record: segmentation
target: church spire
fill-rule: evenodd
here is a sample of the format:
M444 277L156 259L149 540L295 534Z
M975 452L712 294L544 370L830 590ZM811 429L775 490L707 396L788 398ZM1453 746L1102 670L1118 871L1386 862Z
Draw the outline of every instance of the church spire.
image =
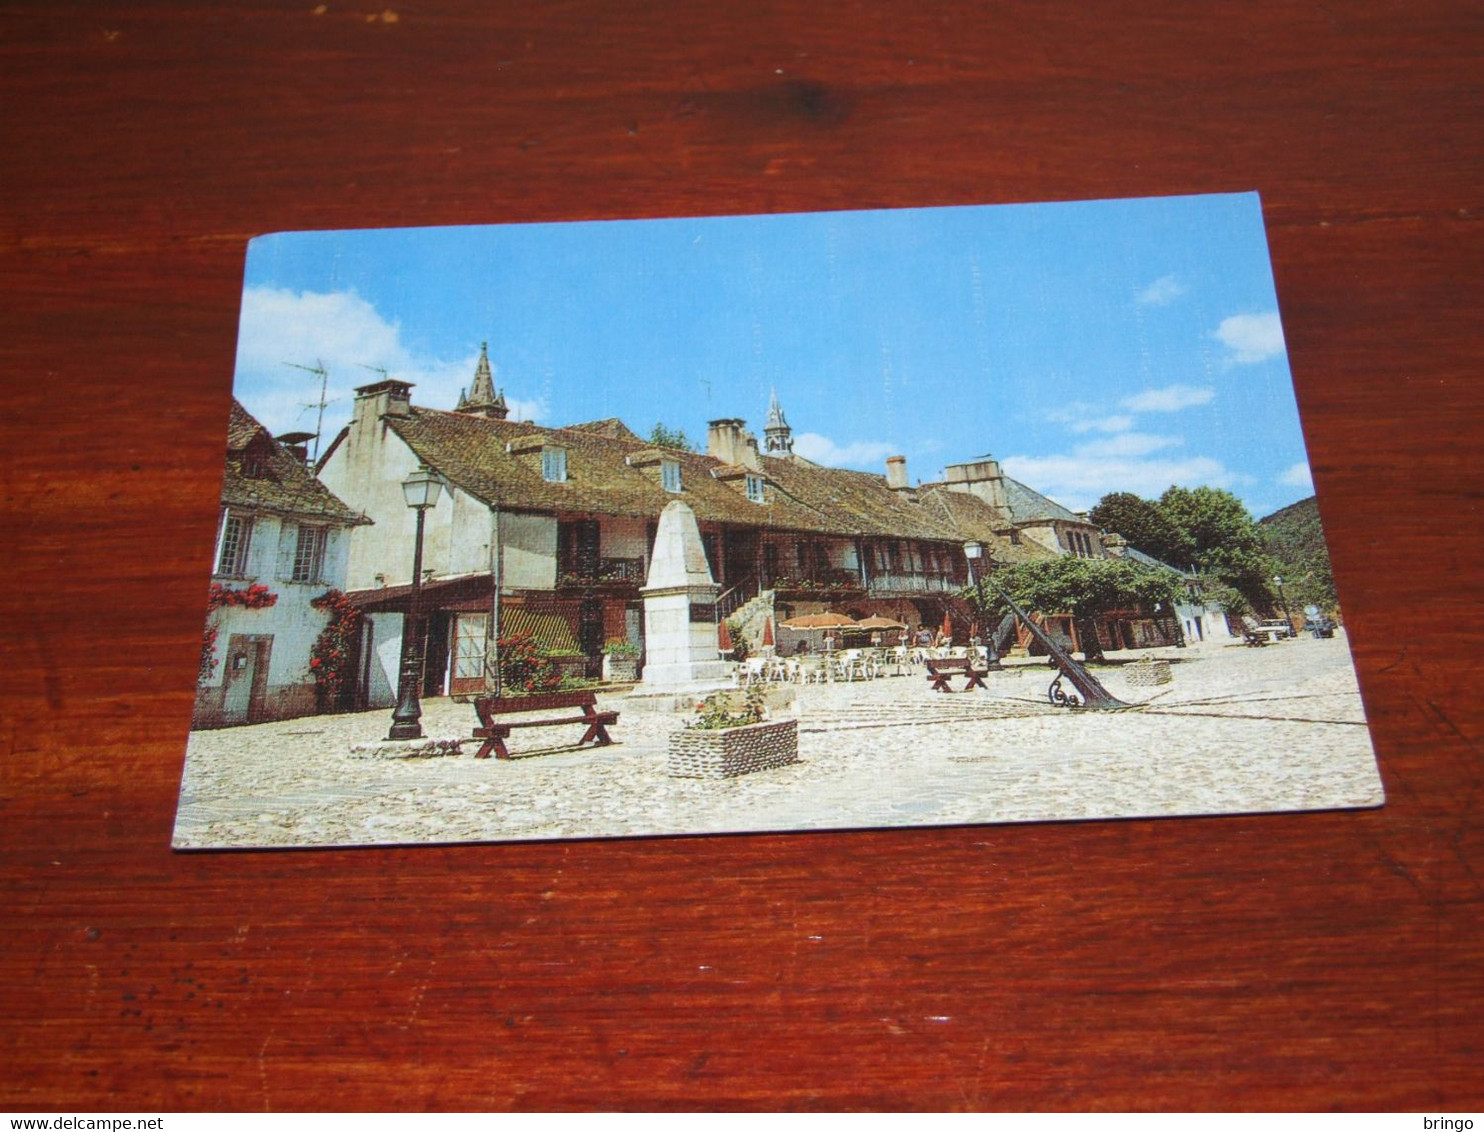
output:
M508 416L508 410L502 390L497 392L494 386L492 368L488 358L487 342L482 342L480 355L471 387L466 395L461 395L456 411L483 415L490 418L503 420Z
M766 452L787 456L792 453L792 431L786 420L774 388L771 394L770 404L764 432Z

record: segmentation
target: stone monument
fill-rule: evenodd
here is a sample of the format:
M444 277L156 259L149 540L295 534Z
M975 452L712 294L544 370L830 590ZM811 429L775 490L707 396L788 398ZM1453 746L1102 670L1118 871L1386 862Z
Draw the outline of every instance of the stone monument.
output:
M678 499L667 504L660 517L646 584L641 589L644 604L646 660L639 693L686 693L711 691L731 685L732 663L719 659L716 602L721 587L711 577L694 511Z

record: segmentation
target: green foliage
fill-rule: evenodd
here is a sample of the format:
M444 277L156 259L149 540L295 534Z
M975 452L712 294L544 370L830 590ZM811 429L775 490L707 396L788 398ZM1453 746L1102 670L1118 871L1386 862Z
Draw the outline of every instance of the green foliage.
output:
M640 646L627 640L614 640L605 644L603 648L604 655L617 658L626 659L637 658L641 652Z
M1185 533L1154 503L1128 492L1115 492L1104 496L1089 514L1089 519L1103 530L1123 536L1133 548L1178 568L1186 568L1192 562L1193 548Z
M1275 596L1270 579L1283 569L1269 552L1267 540L1240 500L1228 491L1204 486L1193 488L1171 486L1155 503L1128 493L1113 493L1104 497L1089 516L1104 529L1122 534L1132 547L1180 569L1194 566L1198 572L1229 590L1239 593L1246 610L1275 608Z
M741 621L735 618L727 618L726 625L729 636L733 643L733 648L729 658L739 663L746 660L750 654L750 647L743 633Z
M724 730L749 725L764 721L764 692L760 686L753 686L748 688L740 703L732 693L720 692L710 695L697 706L697 718L687 723L685 727L695 730Z
M676 449L689 452L698 451L697 446L688 437L683 429L671 429L657 421L647 441L657 447Z
M1310 497L1270 515L1258 523L1269 553L1285 580L1284 589L1290 607L1295 613L1312 604L1327 613L1336 612L1338 604L1328 550L1320 520L1316 498Z
M1251 604L1239 590L1220 582L1208 582L1203 587L1205 600L1215 605L1234 618L1240 618L1253 612Z
M1025 611L1045 614L1066 613L1081 621L1118 609L1153 609L1157 603L1172 610L1179 593L1175 575L1124 559L1076 558L1071 556L1002 567L991 576ZM1009 607L987 586L985 607L979 613L997 619L1009 611ZM977 591L972 587L964 591L965 598L977 606Z

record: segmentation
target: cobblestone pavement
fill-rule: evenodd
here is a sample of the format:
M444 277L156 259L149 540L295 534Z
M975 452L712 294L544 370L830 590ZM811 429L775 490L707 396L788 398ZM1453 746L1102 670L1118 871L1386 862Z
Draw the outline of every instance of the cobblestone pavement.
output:
M1028 662L989 676L989 692L935 694L920 673L797 689L795 702L777 713L799 718L800 763L725 781L696 781L666 776L666 738L687 716L607 696L602 704L622 713L609 748L574 748L580 727L517 731L511 761L474 759L471 740L461 756L419 759L355 758L349 746L385 736L390 711L316 717L191 734L174 843L182 848L484 841L707 832L997 822L1360 807L1381 804L1382 791L1346 643L1340 636L1327 642L1304 638L1259 649L1212 643L1155 653L1174 662L1172 684L1136 688L1117 667L1095 671L1112 694L1139 707L1125 712L1070 711L1047 704L1048 668ZM423 728L430 737L469 735L475 720L470 705L435 699L425 704ZM1150 654L1111 654L1116 661Z

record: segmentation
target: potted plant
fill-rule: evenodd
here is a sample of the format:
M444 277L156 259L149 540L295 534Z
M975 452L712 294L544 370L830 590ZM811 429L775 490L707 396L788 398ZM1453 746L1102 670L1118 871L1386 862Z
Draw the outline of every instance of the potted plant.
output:
M611 683L635 683L639 677L639 660L641 651L638 645L626 640L616 640L606 643L603 649L603 678Z
M722 779L798 763L797 719L766 720L762 687L748 688L740 703L736 693L716 692L697 705L697 717L670 734L668 748L667 773L673 777Z

